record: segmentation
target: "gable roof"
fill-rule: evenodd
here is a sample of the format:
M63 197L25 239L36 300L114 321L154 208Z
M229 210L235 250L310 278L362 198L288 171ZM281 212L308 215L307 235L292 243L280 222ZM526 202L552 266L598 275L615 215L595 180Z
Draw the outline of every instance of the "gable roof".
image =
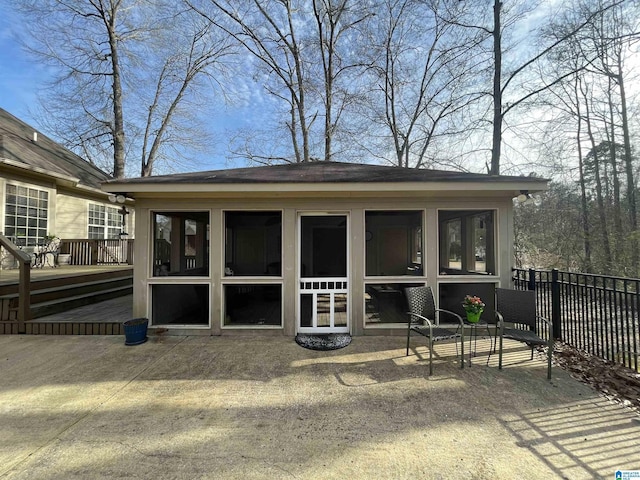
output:
M75 186L80 185L96 189L100 188L101 183L112 177L82 158L49 138L29 125L0 108L0 164L6 165L31 171L68 181ZM37 132L37 138L33 134Z

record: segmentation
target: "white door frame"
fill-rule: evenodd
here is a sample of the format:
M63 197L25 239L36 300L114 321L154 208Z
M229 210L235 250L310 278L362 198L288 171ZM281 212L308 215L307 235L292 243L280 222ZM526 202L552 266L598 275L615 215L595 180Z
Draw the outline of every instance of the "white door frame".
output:
M349 287L350 283L350 216L348 211L329 212L307 211L300 211L297 216L296 293L296 333L316 334L323 333L349 333L350 329L351 296ZM306 216L320 217L325 216L344 217L346 222L346 277L303 277L302 272L302 219ZM318 295L329 295L329 326L318 326ZM335 318L336 295L346 295L346 326L335 326ZM301 326L302 320L302 303L301 299L303 293L307 295L312 295L312 326Z

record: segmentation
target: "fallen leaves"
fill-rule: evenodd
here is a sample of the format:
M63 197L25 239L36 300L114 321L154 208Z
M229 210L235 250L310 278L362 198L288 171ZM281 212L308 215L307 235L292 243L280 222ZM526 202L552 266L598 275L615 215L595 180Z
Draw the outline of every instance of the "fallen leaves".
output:
M640 374L622 365L611 362L577 349L566 344L557 343L554 349L554 362L560 367L569 372L571 376L589 385L601 393L607 398L640 413Z

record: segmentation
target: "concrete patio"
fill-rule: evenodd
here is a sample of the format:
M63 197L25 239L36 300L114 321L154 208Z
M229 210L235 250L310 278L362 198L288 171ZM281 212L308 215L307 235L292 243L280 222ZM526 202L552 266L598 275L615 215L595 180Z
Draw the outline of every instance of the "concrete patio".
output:
M640 417L609 401L555 367L552 382L546 380L546 364L538 358L530 362L528 349L509 343L503 371L497 370L497 355L485 366L489 340L478 340L479 355L471 368L459 369L455 361L455 349L452 344L437 345L434 376L429 377L425 346L405 358L402 337L356 337L348 348L321 353L300 348L291 338L250 336L218 337L155 336L142 346L126 347L121 336L4 336L0 337L0 477L8 479L165 478L341 478L400 479L404 478L547 479L614 478L614 471L640 469Z

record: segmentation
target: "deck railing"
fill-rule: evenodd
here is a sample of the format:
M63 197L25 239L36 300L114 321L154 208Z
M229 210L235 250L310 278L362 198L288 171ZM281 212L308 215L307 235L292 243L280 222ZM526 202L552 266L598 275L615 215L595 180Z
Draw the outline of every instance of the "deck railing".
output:
M640 323L638 317L640 309L640 279L607 276L554 270L514 269L514 280L516 289L536 290L538 313L553 320L554 337L591 354L628 367L637 370L639 365L638 358L640 351Z
M70 254L70 261L71 265L104 265L133 264L133 251L134 239L62 239L60 247L60 254Z
M18 298L19 302L17 314L18 326L18 333L25 333L25 323L31 319L30 286L30 282L31 256L23 251L8 238L0 233L0 246L8 251L8 253L19 263L19 271Z

